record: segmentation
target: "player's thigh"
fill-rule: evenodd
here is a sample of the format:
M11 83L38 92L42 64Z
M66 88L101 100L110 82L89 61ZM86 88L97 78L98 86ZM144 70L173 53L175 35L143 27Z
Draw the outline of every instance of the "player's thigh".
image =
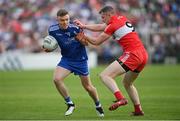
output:
M106 67L104 71L102 71L100 75L103 76L104 75L109 76L113 78L119 75L121 75L125 73L126 72L123 68L116 59L114 62L112 62L107 68Z
M140 73L132 72L133 71L128 71L125 75L123 79L123 83L126 84L132 84L138 76L139 74Z
M54 78L53 79L57 81L65 80L63 79L66 78L71 72L67 69L64 68L60 66L57 66L54 72Z

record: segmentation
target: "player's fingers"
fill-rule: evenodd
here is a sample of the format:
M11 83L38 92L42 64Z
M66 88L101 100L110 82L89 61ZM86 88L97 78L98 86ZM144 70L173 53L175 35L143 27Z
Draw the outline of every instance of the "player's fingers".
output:
M45 50L45 49L43 45L42 44L41 48L44 52Z
M52 52L50 50L46 49L43 51L48 52Z
M77 34L76 39L77 39L82 42L83 42L83 39L85 36L83 32L81 32Z
M78 26L81 28L83 28L85 26L77 19L76 18L73 22Z
M41 47L43 51L48 52L52 52L49 50L44 48L44 46Z
M76 19L73 21L76 25L80 25L80 21Z
M79 37L83 37L84 35L84 33L82 32L80 32L76 35Z
M77 35L82 39L84 38L84 34L85 33L81 32Z
M82 37L84 34L83 30L82 32L79 33Z

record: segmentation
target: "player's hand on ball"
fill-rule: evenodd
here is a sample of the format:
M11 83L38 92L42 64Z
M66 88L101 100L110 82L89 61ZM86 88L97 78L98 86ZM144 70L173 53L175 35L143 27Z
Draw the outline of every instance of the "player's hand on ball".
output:
M51 52L55 50L58 46L57 40L53 37L53 36L49 35L45 37L43 41L42 48L45 52Z
M77 34L75 38L82 44L86 46L88 45L87 37L85 36L83 32L81 32Z
M52 51L45 48L43 47L45 46L42 46L42 50L46 52L52 52Z

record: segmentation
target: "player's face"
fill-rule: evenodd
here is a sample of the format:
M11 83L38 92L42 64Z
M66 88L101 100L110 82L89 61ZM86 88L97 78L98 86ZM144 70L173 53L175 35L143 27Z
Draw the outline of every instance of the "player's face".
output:
M58 15L57 20L61 28L62 27L63 29L67 29L69 24L69 19L70 21L69 16L68 14L64 16L59 16Z
M102 13L101 16L102 22L103 22L107 24L108 24L111 16L109 13Z

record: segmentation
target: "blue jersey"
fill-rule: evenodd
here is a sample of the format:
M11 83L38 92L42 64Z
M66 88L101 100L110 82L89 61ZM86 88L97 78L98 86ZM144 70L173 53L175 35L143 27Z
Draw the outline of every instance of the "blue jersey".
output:
M79 27L78 27L73 24L69 24L68 28L67 29L63 29L58 25L60 24L53 24L55 25L51 25L48 30L49 34L50 35L54 37L57 41L59 46L61 49L62 58L64 58L71 61L83 61L88 59L86 51L85 46L80 43L80 42L75 39L75 36L81 31Z

